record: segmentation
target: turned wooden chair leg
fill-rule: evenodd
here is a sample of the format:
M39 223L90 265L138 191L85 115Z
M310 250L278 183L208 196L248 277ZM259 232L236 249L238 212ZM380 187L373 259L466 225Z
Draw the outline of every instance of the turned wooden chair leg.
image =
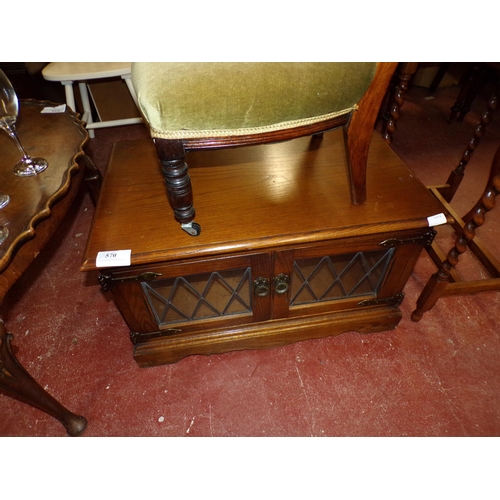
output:
M432 309L444 292L449 282L450 274L443 269L432 275L425 286L417 301L416 307L411 316L412 321L417 322L421 320L424 313Z
M401 63L400 68L397 74L398 83L393 88L389 96L388 108L385 112L382 127L381 134L383 138L388 144L392 144L392 137L396 130L396 124L400 117L400 111L404 103L404 96L408 89L409 82L416 71L419 63Z
M174 212L174 218L181 224L181 228L192 236L197 236L201 233L201 228L198 224L194 222L195 212L193 205L193 195L191 183L188 171L188 166L185 160L185 151L182 141L173 140L155 139L154 141L160 161L168 198L170 204Z
M464 177L466 166L470 160L473 152L479 144L482 137L485 134L487 125L491 122L493 113L497 108L498 105L497 92L490 98L486 112L482 115L479 123L474 132L474 135L467 146L458 165L451 173L446 183L445 187L439 188L439 192L448 203L450 203L459 187Z
M440 269L432 276L419 297L417 301L417 306L411 317L413 321L419 321L422 317L424 313L430 310L441 296L443 296L450 281L450 270L458 264L459 256L465 252L475 237L476 233L476 229L484 224L486 213L494 209L496 196L500 193L500 146L496 152L492 165L486 189L480 199L464 218L464 226L457 236L454 247L448 253L446 259L442 264ZM470 293L478 290L471 286Z
M10 343L13 337L7 333L3 320L0 318L0 387L18 399L45 412L60 421L70 436L78 436L84 431L87 425L86 419L71 412L64 407L35 381L18 361L12 352Z

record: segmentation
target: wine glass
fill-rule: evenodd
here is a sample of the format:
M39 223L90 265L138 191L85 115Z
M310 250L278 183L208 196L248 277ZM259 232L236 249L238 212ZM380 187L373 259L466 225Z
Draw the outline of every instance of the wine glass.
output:
M48 162L42 158L32 158L27 154L17 136L15 128L15 123L17 119L19 108L18 99L14 89L11 83L3 71L0 68L0 128L4 129L15 142L22 155L21 161L14 166L14 173L19 176L32 176L44 171L48 166Z
M0 192L0 209L4 208L9 202L10 200L10 196L2 192Z
M3 243L8 236L9 232L6 226L0 225L0 244ZM9 202L10 201L10 197L6 194L4 193L0 193L0 209L4 208Z

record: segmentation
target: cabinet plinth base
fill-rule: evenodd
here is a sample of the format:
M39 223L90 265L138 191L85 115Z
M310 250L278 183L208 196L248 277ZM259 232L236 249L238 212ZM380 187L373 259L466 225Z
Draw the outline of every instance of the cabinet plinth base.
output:
M134 349L134 358L140 367L150 367L166 364L172 364L190 355L208 355L248 349L263 349L283 346L299 341L334 336L349 331L356 331L360 333L373 333L395 329L402 317L399 307L378 307L362 310L350 311L281 320L271 320L265 323L244 325L232 328L206 330L202 332L154 338L137 344Z

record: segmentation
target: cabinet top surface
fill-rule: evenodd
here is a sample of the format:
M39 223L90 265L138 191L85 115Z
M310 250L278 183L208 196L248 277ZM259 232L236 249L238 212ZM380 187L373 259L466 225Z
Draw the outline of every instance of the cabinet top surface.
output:
M441 211L441 206L414 176L378 134L374 133L370 148L367 173L367 203L356 207L351 202L342 129L324 134L323 140L307 137L282 143L223 150L189 152L186 158L194 194L195 220L203 229L198 237L188 236L174 219L167 197L158 159L152 141L144 140L116 143L112 154L91 229L81 270L94 270L97 253L101 251L131 250L131 264L148 264L188 258L276 248L298 244L428 227L427 218Z

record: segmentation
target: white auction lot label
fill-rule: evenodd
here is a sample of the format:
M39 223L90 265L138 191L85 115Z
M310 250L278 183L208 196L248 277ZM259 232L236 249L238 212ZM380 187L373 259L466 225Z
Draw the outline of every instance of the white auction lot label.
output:
M445 215L446 214L441 213L429 217L427 218L429 227L445 224L447 223L447 219Z
M96 267L111 267L126 266L130 266L131 262L131 249L127 250L104 251L98 252L96 259Z

